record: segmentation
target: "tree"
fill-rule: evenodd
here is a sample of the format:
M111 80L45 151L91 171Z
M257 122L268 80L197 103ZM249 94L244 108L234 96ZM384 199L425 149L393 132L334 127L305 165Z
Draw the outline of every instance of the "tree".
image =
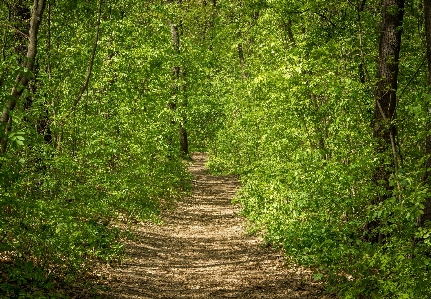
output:
M187 101L185 93L186 89L186 73L183 66L179 65L175 65L173 68L173 99L169 104L170 109L174 111L181 106L180 116L181 114L179 125L180 147L180 151L184 157L190 156L189 155L188 137L186 128L187 116L186 118ZM170 26L172 38L172 43L177 60L181 60L180 36L180 32L181 20L174 20L170 19ZM183 0L177 0L177 4L181 6ZM168 0L168 3L173 3L175 0Z
M6 152L9 132L11 131L12 125L12 118L11 113L15 107L27 85L34 70L37 49L38 33L45 6L45 0L35 0L32 10L32 14L30 22L29 37L28 36L29 41L26 58L23 62L21 70L16 78L11 94L11 99L7 102L6 106L3 110L0 120L1 129L4 133L1 139L1 144L0 153L3 154Z
M428 83L427 108L428 118L430 115L431 107L429 107L431 87L431 0L424 0L423 4L425 24L426 48L426 52L428 64ZM426 168L423 180L428 186L431 186L431 136L428 132L426 139L425 154L427 157L425 164L425 168ZM419 226L423 226L426 221L431 221L431 197L426 197L425 205L423 213L418 220ZM428 131L429 129L429 119L428 121Z
M401 39L404 9L404 0L383 0L382 7L383 12L380 33L379 54L379 58L377 66L377 83L375 95L375 100L373 126L373 136L376 140L377 146L376 151L377 155L385 154L388 150L392 152L392 163L396 177L398 174L398 160L395 140L397 132L395 123L396 119L397 94L399 63L399 55L401 47ZM387 191L378 195L377 202L380 202L389 196L390 189L389 181L392 170L384 166L385 161L381 159L373 179L378 184L383 184L383 188ZM379 240L382 240L380 235Z

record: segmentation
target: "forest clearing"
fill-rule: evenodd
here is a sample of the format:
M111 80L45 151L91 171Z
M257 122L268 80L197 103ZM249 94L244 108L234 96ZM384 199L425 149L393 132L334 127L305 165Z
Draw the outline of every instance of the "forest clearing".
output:
M0 11L0 299L141 298L333 298L348 299L400 298L431 299L431 0L76 0L1 0Z

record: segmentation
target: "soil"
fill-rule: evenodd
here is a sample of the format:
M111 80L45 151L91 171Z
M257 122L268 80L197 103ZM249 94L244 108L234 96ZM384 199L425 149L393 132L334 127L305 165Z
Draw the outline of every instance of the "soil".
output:
M238 181L232 176L213 176L206 171L204 166L208 155L196 152L192 157L194 162L189 169L194 177L192 195L180 202L175 209L164 213L162 225L143 223L136 227L133 232L137 238L127 243L127 259L115 269L111 270L109 282L110 288L109 294L104 294L103 298L145 299L166 298L192 298L196 299L223 298L260 298L264 299L289 298L331 298L324 294L322 286L312 280L312 272L299 268L289 268L285 266L283 253L272 248L265 247L260 236L246 234L246 220L239 216L240 207L232 205L231 201L239 185Z

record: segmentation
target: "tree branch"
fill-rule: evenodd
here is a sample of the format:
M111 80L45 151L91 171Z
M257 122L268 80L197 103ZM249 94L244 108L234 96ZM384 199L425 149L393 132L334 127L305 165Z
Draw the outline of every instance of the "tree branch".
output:
M337 28L336 24L335 24L328 18L323 14L316 12L314 12L314 13L330 23L334 28Z
M29 35L26 34L13 26L5 23L0 23L0 25L7 27L13 28L12 29L25 37L29 39L30 38Z

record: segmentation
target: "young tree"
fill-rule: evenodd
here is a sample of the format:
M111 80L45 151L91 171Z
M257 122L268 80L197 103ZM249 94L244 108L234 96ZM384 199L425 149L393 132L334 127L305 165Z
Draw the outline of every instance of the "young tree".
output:
M180 150L181 154L185 157L189 155L189 151L187 131L185 126L187 121L186 114L187 104L187 100L185 99L185 91L186 87L185 83L186 79L186 73L183 66L179 65L175 65L173 68L173 88L174 96L177 100L172 100L169 104L170 110L175 110L178 104L182 107L184 111L179 111L182 115L179 125L180 145ZM174 20L170 19L170 26L172 38L172 44L177 57L179 58L181 54L180 43L180 28L181 20ZM179 104L178 101L178 99L182 93L184 98L181 99ZM176 4L180 5L182 4L182 0L178 0ZM173 3L173 0L168 0L168 3Z
M0 120L1 129L4 133L1 139L1 144L0 153L3 154L7 151L8 136L12 126L12 119L11 112L15 107L27 85L34 70L36 54L37 54L37 37L45 6L45 0L35 0L33 6L28 39L29 39L26 58L22 63L22 68L15 80L15 84L12 89L10 98L3 110Z

